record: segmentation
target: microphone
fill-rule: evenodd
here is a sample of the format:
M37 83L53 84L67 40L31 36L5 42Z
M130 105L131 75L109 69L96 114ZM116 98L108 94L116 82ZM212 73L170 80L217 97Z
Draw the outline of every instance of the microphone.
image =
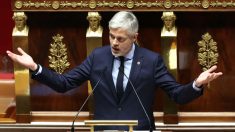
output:
M94 92L100 82L102 77L103 77L104 72L106 71L107 67L105 67L102 71L102 72L99 76L99 78L97 82L91 92L86 99L80 108L75 116L71 126L71 132L74 132L74 124L76 120L77 119L79 114L89 99L90 97Z
M128 80L129 81L134 92L137 98L137 99L141 106L144 112L144 114L145 114L149 124L149 128L150 132L154 131L152 129L152 127L151 122L149 117L144 106L143 105L143 104L135 88L132 82L129 78L120 67L119 69Z

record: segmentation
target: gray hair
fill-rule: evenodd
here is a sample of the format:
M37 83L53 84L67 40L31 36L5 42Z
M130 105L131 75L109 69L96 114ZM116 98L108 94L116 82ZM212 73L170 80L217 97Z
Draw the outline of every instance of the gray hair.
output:
M125 11L121 11L117 13L116 13L109 22L109 29L110 29L114 28L112 29L121 28L127 30L130 35L133 35L138 32L138 30L139 26L138 21L136 17L133 13Z

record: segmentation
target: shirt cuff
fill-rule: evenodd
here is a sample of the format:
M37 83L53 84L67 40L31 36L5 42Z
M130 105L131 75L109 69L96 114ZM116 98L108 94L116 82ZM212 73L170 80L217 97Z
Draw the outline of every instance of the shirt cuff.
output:
M195 84L195 80L193 83L193 89L197 91L201 91L202 89L203 88L197 87Z
M35 71L31 71L32 73L32 75L36 75L41 74L42 70L42 66L39 64L37 64L37 69Z

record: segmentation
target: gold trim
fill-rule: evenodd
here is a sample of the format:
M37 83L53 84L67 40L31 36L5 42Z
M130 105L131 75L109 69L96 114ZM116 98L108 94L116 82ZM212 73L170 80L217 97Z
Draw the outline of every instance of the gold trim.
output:
M49 49L51 56L48 56L50 64L49 63L49 67L53 69L58 73L63 73L65 69L67 69L70 65L70 64L67 59L68 58L67 55L67 49L65 45L62 41L62 40L64 37L59 34L55 35L57 36L53 36L53 38L54 42L50 44L51 46L51 48Z
M14 63L14 68L15 86L15 94L16 112L16 122L19 123L29 123L30 121L30 119L29 119L31 107L30 106L30 80L29 71L30 70L26 69L18 64ZM28 51L28 37L24 36L13 36L14 53L15 51L16 53L16 49L15 47L23 46L24 47L20 47L25 51ZM24 46L22 45L23 43L24 45Z
M169 0L164 1L156 0L155 2L149 1L145 1L147 2L139 1L141 2L131 0L125 1L110 1L108 2L104 0L105 1L88 0L90 1L56 1L58 0L52 1L35 1L17 0L14 5L16 9L20 9L25 8L29 9L32 8L38 8L42 7L48 9L52 8L53 10L70 8L79 8L83 9L90 8L90 9L101 8L105 7L110 8L122 8L133 9L146 7L149 8L160 8L167 9L188 8L192 8L196 9L201 8L205 9L210 8L234 8L235 6L235 2L232 0L228 2L226 1L218 1L220 0L215 1L203 0L204 1L196 0L190 0L182 2L183 1L177 0L179 1Z
M222 8L231 7L235 7L235 2L232 1L228 2L224 1L220 2L221 1L214 1L216 2L211 2L211 4L209 4L213 7L224 7Z
M127 3L127 8L131 9L134 8L135 4L134 6L134 1L130 0L128 0Z
M202 7L206 9L207 8L209 8L210 4L211 3L207 0L203 0L202 3Z
M115 5L115 3L114 2L110 2L108 3L109 7L113 8Z
M51 8L51 2L49 1L42 1L44 2L39 1L35 2L27 1L28 2L23 2L23 7L28 8L34 7L37 8L42 7L47 8Z
M77 3L75 2L70 3L72 4L72 8L76 8L77 7Z
M171 0L166 0L164 3L164 7L168 9L172 7L172 4Z
M89 8L94 9L96 8L97 4L95 0L91 0L89 3ZM75 1L75 3L76 3L76 2Z
M207 70L214 65L218 63L218 59L219 55L217 51L217 42L214 41L212 37L209 33L204 33L206 34L202 35L202 40L198 42L199 49L198 54L198 58L199 64L203 67L203 71L206 71Z
M94 127L97 126L128 126L129 128L129 132L133 132L133 126L137 126L138 124L138 120L85 120L84 122L86 126L90 126L91 127L90 132L95 132Z
M59 1L53 1L52 4L52 8L56 10L59 9L60 5Z
M23 5L22 1L17 1L15 2L15 6L17 9L21 9Z

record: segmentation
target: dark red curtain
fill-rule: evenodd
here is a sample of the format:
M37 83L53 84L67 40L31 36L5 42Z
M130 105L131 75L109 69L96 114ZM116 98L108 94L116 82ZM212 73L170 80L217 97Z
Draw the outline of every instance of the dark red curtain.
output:
M12 19L13 11L12 13L11 4L11 0L2 0L0 3L0 11L1 15L0 26L0 47L0 79L9 79L13 78L13 73L12 75L13 69L13 65L9 58L8 58L6 63L6 58L7 54L6 56L6 50L12 50L12 30L14 25L14 21Z
M11 36L14 23L14 21L12 19L12 15L13 13L11 9L11 1L9 0L4 0L0 2L0 7L1 17L2 17L0 21L0 28L1 36L0 34L1 39L0 40L1 40L0 49L0 55L5 55L5 51L9 49L10 51L12 48L12 41Z

